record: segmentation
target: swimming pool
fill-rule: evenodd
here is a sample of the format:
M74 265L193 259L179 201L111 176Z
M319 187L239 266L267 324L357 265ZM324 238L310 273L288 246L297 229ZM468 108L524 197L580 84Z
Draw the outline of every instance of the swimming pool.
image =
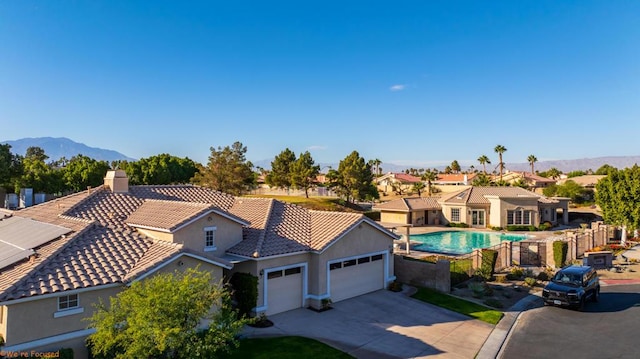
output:
M474 249L478 249L491 247L505 241L520 241L526 239L527 235L515 234L508 234L497 232L454 231L438 232L410 235L410 241L420 243L411 248L419 251L452 254L464 254L472 252Z

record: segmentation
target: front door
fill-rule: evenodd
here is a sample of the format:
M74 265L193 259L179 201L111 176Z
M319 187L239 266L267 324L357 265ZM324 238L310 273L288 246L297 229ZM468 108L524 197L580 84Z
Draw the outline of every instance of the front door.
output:
M475 226L480 226L484 227L485 225L485 211L483 210L472 210L472 225Z

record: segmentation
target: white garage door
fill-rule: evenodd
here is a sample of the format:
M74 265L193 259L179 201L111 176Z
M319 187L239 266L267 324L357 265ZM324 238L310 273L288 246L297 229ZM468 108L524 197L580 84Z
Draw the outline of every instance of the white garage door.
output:
M377 255L367 256L338 262L330 263L330 295L333 302L350 298L384 288L384 257L381 253Z
M296 267L287 269L274 271L267 273L267 309L266 314L271 315L302 307L303 289L303 272L302 267Z

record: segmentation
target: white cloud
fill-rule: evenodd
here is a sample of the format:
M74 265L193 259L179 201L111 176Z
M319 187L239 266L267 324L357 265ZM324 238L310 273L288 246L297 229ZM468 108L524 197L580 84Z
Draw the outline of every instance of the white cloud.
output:
M389 90L393 92L400 91L404 90L406 87L406 85L402 84L397 84L390 87Z

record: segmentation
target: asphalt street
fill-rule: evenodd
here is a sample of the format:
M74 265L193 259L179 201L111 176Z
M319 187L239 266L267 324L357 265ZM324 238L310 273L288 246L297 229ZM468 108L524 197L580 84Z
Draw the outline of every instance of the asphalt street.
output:
M553 307L543 307L541 298L537 308L521 313L498 358L551 358L555 357L570 358L638 358L640 354L639 340L640 336L640 285L628 285L603 286L599 303L588 303L583 313L575 310Z

